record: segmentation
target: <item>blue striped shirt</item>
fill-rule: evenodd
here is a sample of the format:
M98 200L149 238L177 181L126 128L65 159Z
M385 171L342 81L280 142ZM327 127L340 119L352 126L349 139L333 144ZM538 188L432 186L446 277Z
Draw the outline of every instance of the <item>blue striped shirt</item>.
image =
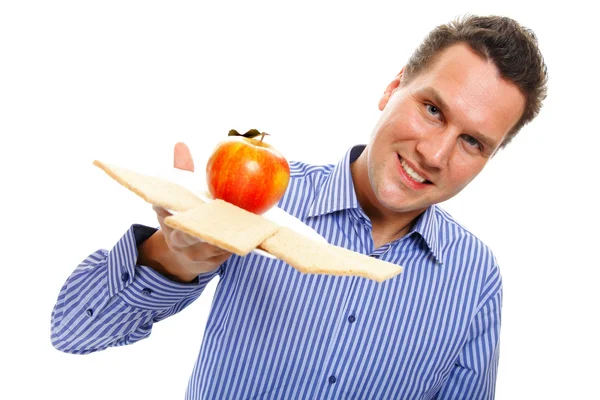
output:
M302 274L282 261L266 258L254 253L244 257L232 256L214 272L200 275L196 283L186 284L172 282L148 267L136 265L138 244L155 232L153 228L134 224L111 250L100 249L87 257L68 278L61 290L52 313L51 337L54 347L66 353L83 354L134 343L149 336L154 324L182 310L199 296L209 281L218 275L219 280L198 358L190 376L186 399L492 399L494 395L498 358L502 290L499 270L492 251L438 206L431 206L419 217L410 233L395 241L376 249L373 244L370 221L359 205L354 190L349 165L365 147L358 146L348 151L337 165L316 166L292 161L289 189L278 205L319 232L331 243L402 265L403 273L382 283L359 277Z

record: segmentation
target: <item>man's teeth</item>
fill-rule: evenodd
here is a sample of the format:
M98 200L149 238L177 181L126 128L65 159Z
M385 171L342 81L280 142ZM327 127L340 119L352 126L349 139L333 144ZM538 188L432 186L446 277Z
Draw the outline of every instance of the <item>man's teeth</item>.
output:
M401 164L406 173L413 179L418 182L423 183L427 180L421 176L412 169L404 160L405 159L401 159Z

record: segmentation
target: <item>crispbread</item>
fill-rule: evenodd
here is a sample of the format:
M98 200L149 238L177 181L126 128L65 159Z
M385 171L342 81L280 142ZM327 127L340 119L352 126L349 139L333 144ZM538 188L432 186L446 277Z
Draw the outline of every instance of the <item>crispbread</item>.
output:
M123 186L135 193L151 204L175 211L185 211L205 203L199 198L187 189L181 186L163 179L138 173L125 168L95 160L93 164L100 168Z
M267 239L259 246L263 249L289 264L301 272L311 274L326 274L346 276L351 275L360 276L380 282L391 278L402 272L403 268L395 264L380 260L334 245L313 240L286 227L282 227L272 236Z
M282 227L262 216L249 212L222 200L216 200L206 203L192 192L184 187L160 178L138 173L125 168L95 160L94 164L103 170L112 178L150 203L170 210L177 211L176 215L164 218L165 223L172 228L180 230L214 245L243 256L258 247L286 262L301 272L309 274L351 275L360 276L380 282L391 278L402 272L402 267L391 263L375 259L353 251L327 243L316 241L286 227Z
M167 226L177 229L211 244L219 247L241 256L248 254L266 239L276 233L279 228L278 225L259 215L247 211L220 199L216 199L209 203L203 204L185 212L178 213L173 216L166 217L164 221Z

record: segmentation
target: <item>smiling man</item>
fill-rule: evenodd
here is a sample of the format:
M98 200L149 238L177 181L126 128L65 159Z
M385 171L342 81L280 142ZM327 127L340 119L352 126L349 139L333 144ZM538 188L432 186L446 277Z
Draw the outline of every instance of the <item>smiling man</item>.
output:
M67 279L62 288L52 314L52 344L62 352L85 354L116 346L131 344L149 336L153 325L178 312L195 300L213 277L220 277L197 361L188 384L186 399L493 399L498 362L502 295L501 272L492 251L436 204L459 194L482 170L488 161L538 114L546 94L546 69L534 35L512 19L500 17L467 17L434 29L387 88L379 102L380 115L367 145L353 146L337 164L319 166L292 161L290 183L278 206L321 233L330 243L404 266L403 273L382 283L353 276L303 275L285 263L255 254L239 257L165 226L166 210L156 208L160 229L134 224L111 250L100 249L86 258ZM193 170L194 164L186 145L175 145L175 168Z
M367 148L352 165L352 174L359 201L371 219L376 248L406 234L412 222L430 206L454 197L475 178L517 125L525 109L526 99L520 87L503 77L493 60L484 58L465 43L459 42L440 51L420 73L407 77L403 70L387 87L379 103L382 114Z

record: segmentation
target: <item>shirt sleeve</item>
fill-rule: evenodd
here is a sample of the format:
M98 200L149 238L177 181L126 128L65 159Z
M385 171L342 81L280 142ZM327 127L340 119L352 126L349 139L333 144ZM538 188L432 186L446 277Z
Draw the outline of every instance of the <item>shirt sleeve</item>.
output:
M499 354L499 341L501 321L502 291L502 282L498 267L495 266L487 281L480 298L479 308L471 324L467 340L448 378L438 395L437 400L463 399L484 400L494 400Z
M222 272L224 264L212 272L199 275L193 283L185 284L172 281L149 267L136 265L138 254L137 246L154 233L156 229L137 224L132 226L110 251L101 249L91 254L79 264L63 285L51 315L51 340L54 347L63 352L75 354L87 354L111 347L131 344L150 336L153 324L179 312L197 299L211 279Z

